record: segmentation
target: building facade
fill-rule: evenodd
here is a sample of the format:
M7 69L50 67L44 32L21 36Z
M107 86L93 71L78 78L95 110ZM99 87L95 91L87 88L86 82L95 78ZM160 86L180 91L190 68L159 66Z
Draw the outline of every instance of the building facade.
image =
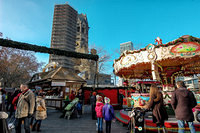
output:
M133 44L130 40L129 42L121 43L120 46L120 53L121 55L124 51L129 50L133 50Z
M75 51L76 43L77 19L78 14L76 10L73 9L70 5L66 4L63 4L59 5L55 5L54 9L53 24L52 29L51 44L51 48L55 48L64 50L69 51ZM57 62L59 66L60 66L73 70L74 68L74 63L72 59L64 56L50 55L49 60L49 62Z
M75 51L80 53L84 53L88 54L89 53L88 46L88 32L89 28L87 18L87 16L83 14L78 14L77 22L77 26L75 27L77 27L76 38L76 47ZM89 64L89 60L83 59L75 59L74 62L75 64L74 69L76 73L81 73L83 78L86 79L87 79L87 72L89 68L87 67L89 67L88 62Z
M77 26L76 39L76 52L85 53L89 53L88 48L88 32L89 28L86 14L78 14L77 22Z

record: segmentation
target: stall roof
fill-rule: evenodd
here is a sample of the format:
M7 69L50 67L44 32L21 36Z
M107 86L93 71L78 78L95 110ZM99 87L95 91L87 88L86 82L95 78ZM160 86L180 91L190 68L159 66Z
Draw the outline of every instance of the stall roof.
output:
M34 83L48 80L51 81L59 81L74 82L80 82L84 83L87 82L76 74L71 71L70 71L66 68L62 67L58 67L60 68L57 68L53 70L45 72L38 73L34 74L29 83Z

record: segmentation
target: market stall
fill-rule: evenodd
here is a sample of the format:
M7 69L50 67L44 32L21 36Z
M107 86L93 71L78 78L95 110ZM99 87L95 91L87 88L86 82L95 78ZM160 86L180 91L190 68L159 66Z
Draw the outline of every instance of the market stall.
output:
M30 82L29 83L30 88L34 90L42 89L45 93L46 97L46 103L48 107L52 107L60 109L62 108L64 103L62 102L67 98L68 98L72 91L77 92L79 88L80 88L86 84L86 81L84 80L76 74L63 67L59 67L59 68L52 69L51 71L43 72L35 74L33 76Z

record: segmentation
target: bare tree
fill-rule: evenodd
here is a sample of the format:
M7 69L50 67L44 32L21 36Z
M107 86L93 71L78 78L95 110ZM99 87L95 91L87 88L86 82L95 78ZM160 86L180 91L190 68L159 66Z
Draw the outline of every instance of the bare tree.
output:
M35 56L33 52L29 52L21 50L10 48L0 47L0 80L2 84L3 87L16 87L18 86L22 83L26 82L30 79L32 74L38 71L38 70L42 65L44 63L38 63Z
M108 64L107 63L111 61L111 57L109 53L107 53L107 52L104 48L96 46L97 45L93 44L90 49L96 49L97 51L97 55L99 55L98 68L98 72L101 73L105 72L108 66Z

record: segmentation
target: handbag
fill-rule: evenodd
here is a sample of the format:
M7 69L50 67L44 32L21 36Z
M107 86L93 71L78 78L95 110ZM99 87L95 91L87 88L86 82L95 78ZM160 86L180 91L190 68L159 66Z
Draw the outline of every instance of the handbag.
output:
M45 107L44 109L41 105L41 101L40 100L38 104L37 102L37 106L36 110L39 111L45 111Z
M38 105L40 106L37 106L37 111L45 111L45 110L42 106Z

